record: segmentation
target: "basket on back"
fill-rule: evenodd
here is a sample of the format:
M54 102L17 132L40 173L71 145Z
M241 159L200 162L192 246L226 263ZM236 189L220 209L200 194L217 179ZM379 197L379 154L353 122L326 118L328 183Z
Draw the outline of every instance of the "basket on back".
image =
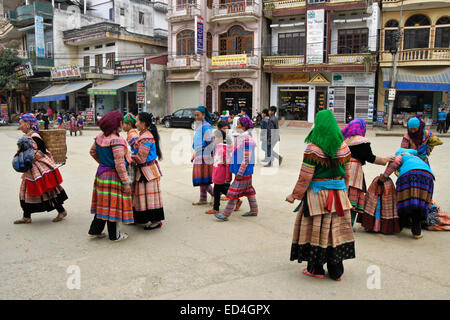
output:
M59 164L65 164L66 162L67 147L66 142L66 130L41 130L40 133L44 141L47 148L51 153L53 157L55 162Z

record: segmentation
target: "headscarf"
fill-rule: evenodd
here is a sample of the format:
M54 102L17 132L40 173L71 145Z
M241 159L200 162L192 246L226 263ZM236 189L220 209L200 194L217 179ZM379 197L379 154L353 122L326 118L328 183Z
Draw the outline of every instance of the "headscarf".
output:
M31 113L26 113L28 114L23 114L20 116L20 120L22 120L31 124L31 127L34 131L39 133L39 123L36 117Z
M124 118L123 122L127 124L129 124L133 126L135 126L136 122L136 117L131 113L127 113L124 117Z
M425 130L425 122L420 119L416 117L414 117L408 121L408 134L411 139L415 145L417 147L418 147L422 144ZM413 128L417 128L419 129L415 132L411 132L411 129L415 129Z
M253 123L249 117L240 117L239 120L242 125L242 126L246 128L246 130L254 128L254 127Z
M108 136L116 131L120 128L120 122L124 120L124 118L121 112L117 110L116 110L109 112L102 117L98 122L98 125L105 135L106 136Z
M366 124L364 120L365 119L359 118L354 120L353 120L344 127L341 131L344 137L344 139L347 139L353 136L357 136L358 135L364 137L366 133Z
M317 113L314 124L313 128L305 140L306 143L312 143L316 145L321 148L324 153L328 156L333 158L344 140L344 136L340 130L338 125L333 114L330 110L322 110Z
M200 106L196 108L196 111L198 111L202 112L205 116L205 120L212 125L213 122L210 114L208 110L203 106Z

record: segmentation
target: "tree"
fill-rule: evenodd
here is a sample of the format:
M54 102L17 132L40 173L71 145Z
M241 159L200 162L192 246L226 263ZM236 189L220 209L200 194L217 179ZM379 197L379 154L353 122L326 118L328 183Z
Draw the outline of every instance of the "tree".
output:
M8 98L8 105L11 106L12 96L12 91L19 82L15 74L15 67L21 64L22 60L18 56L17 51L6 48L2 48L0 51L0 89L5 91L9 91Z

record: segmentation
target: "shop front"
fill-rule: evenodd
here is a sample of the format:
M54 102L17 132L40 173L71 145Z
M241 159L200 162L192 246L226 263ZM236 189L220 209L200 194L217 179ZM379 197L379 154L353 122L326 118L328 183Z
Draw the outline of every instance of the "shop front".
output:
M437 119L437 114L440 107L446 104L447 96L447 92L450 91L450 68L435 68L429 67L427 68L402 68L398 70L396 85L396 95L394 103L393 116L393 125L405 125L410 118L418 113L423 114L427 125L435 124ZM385 97L379 102L385 105L378 107L387 110L388 102L388 89L390 86L391 72L390 68L382 68L383 82L383 88L380 95Z
M166 80L168 84L169 99L168 100L169 109L169 113L172 113L180 109L187 108L195 108L202 104L202 97L200 91L200 71L192 71L190 72L173 72L169 74Z
M219 86L219 113L222 113L224 111L233 111L231 110L239 111L243 108L247 109L247 113L251 118L253 107L253 92L252 85L244 80L239 78L233 78L226 81Z
M331 86L329 87L328 98L328 106L333 112L336 118L339 123L347 123L356 118L363 118L369 125L373 125L373 119L375 100L375 73L371 72L333 72Z

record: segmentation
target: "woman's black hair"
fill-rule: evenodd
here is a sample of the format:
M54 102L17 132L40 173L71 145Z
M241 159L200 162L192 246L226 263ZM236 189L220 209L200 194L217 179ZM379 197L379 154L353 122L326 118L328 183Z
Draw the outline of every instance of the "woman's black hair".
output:
M221 129L225 127L231 128L230 127L229 125L228 122L224 121L220 121L217 125L218 129Z
M268 109L264 109L263 111L262 109L262 113L266 115L267 116L269 116L269 110Z
M153 115L150 113L144 112L140 112L138 115L139 121L143 122L150 131L152 134L155 140L156 150L158 158L160 161L162 158L162 154L160 148L160 137L157 128L154 123L153 119Z

